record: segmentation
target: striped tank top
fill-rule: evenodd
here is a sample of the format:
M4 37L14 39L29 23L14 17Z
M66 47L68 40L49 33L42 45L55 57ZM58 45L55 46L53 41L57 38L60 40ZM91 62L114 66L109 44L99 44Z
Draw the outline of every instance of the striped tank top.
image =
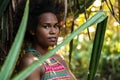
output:
M70 77L70 76L67 71L66 68L66 67L53 57L48 58L44 63L43 62L45 69L45 71L44 75L43 75L41 80L71 80ZM38 57L42 56L38 53L37 52L37 51L33 49L30 47L29 47L26 52L30 52L37 57Z

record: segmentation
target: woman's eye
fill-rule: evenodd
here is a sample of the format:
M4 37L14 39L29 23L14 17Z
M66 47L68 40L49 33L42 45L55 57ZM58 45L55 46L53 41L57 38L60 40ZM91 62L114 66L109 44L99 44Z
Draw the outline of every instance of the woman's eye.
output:
M53 28L59 28L61 27L57 24L53 26L55 27Z
M50 27L47 25L42 26L47 29Z

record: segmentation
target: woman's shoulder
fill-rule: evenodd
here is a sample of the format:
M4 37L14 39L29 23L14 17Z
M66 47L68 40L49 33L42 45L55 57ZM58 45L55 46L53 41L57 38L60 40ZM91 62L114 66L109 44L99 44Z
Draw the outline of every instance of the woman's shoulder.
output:
M30 52L26 52L28 53L25 53L21 59L19 67L19 71L21 71L31 65L34 61L38 60L39 59ZM31 78L29 79L32 80L33 80L33 78L38 80L40 77L41 75L42 77L43 73L44 70L42 65L36 69L33 73L29 75L27 79Z
M27 52L29 53L24 54L22 58L21 59L21 64L25 66L27 66L31 64L36 60L38 60L37 57L35 57L31 52Z

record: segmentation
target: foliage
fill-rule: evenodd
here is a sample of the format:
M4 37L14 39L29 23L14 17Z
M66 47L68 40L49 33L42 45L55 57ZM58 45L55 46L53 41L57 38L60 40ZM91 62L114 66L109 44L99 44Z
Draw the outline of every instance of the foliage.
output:
M105 38L104 42L100 59L100 62L98 66L97 72L95 76L96 76L95 80L119 80L120 75L119 67L118 69L119 63L118 63L120 60L119 56L120 50L120 44L119 46L120 41L120 37L119 35L120 31L120 27L119 20L120 22L119 15L120 11L119 4L117 1L111 0L111 3L113 4L110 5L110 0L103 0L103 2L101 2L98 0L96 0L96 1L90 8L86 10L87 16L88 17L92 16L97 11L101 8L108 16L109 14L108 20L108 24L105 36ZM91 54L90 55L92 49L94 34L95 36L96 27L95 27L96 25L89 27L90 34L89 35L87 29L85 30L80 34L75 37L73 41L73 48L71 60L71 68L76 76L81 79L83 80L87 80L86 75L88 75L88 70L89 62ZM80 14L77 19L76 19L74 23L75 23L74 29L76 29L77 26L84 22L85 22L85 14ZM69 52L69 47L67 51L66 49L67 56ZM105 4L108 4L109 5L109 9L108 6ZM68 24L71 23L70 21ZM111 9L111 11L108 10ZM114 13L114 14L112 13L113 11ZM65 46L68 47L68 46L69 45ZM97 2L98 1L100 2ZM100 4L97 4L98 3Z
M36 68L45 60L56 52L60 47L64 47L63 51L67 54L71 53L69 58L71 61L71 69L78 79L83 80L87 80L88 71L88 65L90 68L91 66L89 66L90 57L91 55L91 59L96 57L90 54L91 52L92 54L92 46L96 44L95 42L93 45L93 40L95 34L94 31L96 31L96 25L92 25L98 23L104 20L105 16L100 12L96 14L99 10L100 9L108 15L110 16L108 19L109 24L108 24L106 32L105 37L104 45L103 46L100 60L100 64L99 65L98 65L99 61L99 58L100 56L97 57L98 59L98 61L95 63L98 64L94 66L93 67L92 69L94 69L94 67L96 67L97 71L95 70L94 74L95 74L95 80L119 80L120 76L120 75L116 73L120 73L119 64L118 64L120 60L120 43L119 38L120 40L120 35L118 35L120 32L119 24L115 25L117 26L115 27L110 26L113 25L113 20L119 23L120 19L118 14L116 14L115 15L117 7L113 5L110 0L102 0L101 6L97 6L97 8L94 3L92 6L90 6L95 0L68 0L68 7L69 5L68 12L66 22L66 23L63 28L63 32L62 36L66 36L65 34L69 34L70 35L66 38L65 38L63 42L56 47L56 48L49 52L39 60L34 63L25 70L18 75L13 78L15 80L20 80L25 78L26 77ZM10 24L11 26L12 22L9 22L11 18L9 18L8 14L8 8L4 7L3 11L2 12L7 14L0 14L2 17L0 20L1 21L0 24L1 24L0 29L0 33L2 33L0 39L0 44L3 46L0 46L0 55L4 56L1 58L0 58L2 61L6 58L5 57L9 50L9 47L12 44L5 44L6 42L11 43L11 36L7 37L9 32L6 31L8 30L12 31L12 27L10 28L8 28L8 21ZM10 78L11 74L16 63L17 58L16 56L18 56L19 52L15 52L16 55L13 60L13 62L14 66L10 66L13 68L7 68L10 70L4 72L3 69L5 70L4 65L7 65L5 64L4 64L2 68L1 67L2 62L0 65L0 76L2 80L6 80ZM7 60L11 58L10 56L9 58L10 53L9 53L5 63L7 63L11 62L11 60ZM70 46L66 45L64 45L70 41L71 39L72 41L70 44ZM5 0L0 2L1 5L4 1L10 2L8 1L10 0ZM111 18L110 14L109 13L109 9L113 17ZM112 0L112 2L116 5L116 3ZM101 38L97 38L97 39L101 41ZM4 74L8 72L8 76ZM4 6L6 5L7 7L7 2ZM19 50L20 48L21 44L20 46L19 44ZM24 34L20 35L23 36L24 36ZM99 66L98 67L98 69L97 69L97 65ZM120 4L118 3L117 3L119 6ZM21 27L24 28L25 31L25 27ZM22 39L21 37L21 41L22 43ZM84 11L84 14L80 14L83 13ZM94 16L92 15L97 14ZM92 78L94 78L94 75L93 76ZM7 49L6 46L7 46L8 46ZM71 49L71 51L68 50ZM120 15L120 10L119 13ZM104 17L99 17L102 16ZM96 46L99 47L101 46ZM12 0L14 1L16 0ZM0 8L1 10L1 6ZM114 9L115 7L115 11ZM9 11L11 13L10 11L9 9ZM90 30L90 34L89 32Z
M27 23L28 14L29 10L29 5L28 7L29 2L27 2L24 15L21 23L20 26L19 30L17 34L14 42L11 48L6 60L5 61L4 65L2 67L0 72L0 76L1 80L6 80L10 79L12 73L16 64L20 51L22 44L25 32Z
M7 5L8 5L10 0L3 0L5 1L0 1L0 10L1 14L0 12L0 17L1 17L6 9Z
M91 57L89 69L88 80L94 80L94 78L97 68L101 54L101 51L104 39L105 31L106 31L107 17L106 19L97 25L96 33L93 45Z

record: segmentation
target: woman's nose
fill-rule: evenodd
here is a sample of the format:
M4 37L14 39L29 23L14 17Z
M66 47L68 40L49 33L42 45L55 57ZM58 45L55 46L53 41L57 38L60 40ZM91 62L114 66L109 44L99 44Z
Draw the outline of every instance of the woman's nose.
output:
M53 27L51 27L50 30L50 34L55 34L56 33L56 29Z

